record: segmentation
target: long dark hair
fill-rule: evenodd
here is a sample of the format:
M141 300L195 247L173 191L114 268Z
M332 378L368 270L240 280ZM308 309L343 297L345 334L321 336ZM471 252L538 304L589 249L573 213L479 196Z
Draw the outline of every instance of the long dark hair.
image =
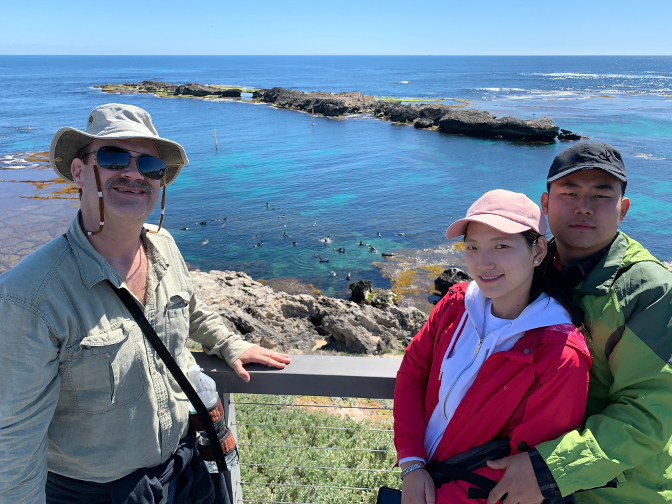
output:
M532 303L543 293L556 300L569 313L572 322L582 333L585 339L589 340L590 334L583 323L584 314L582 309L579 305L575 303L571 295L569 286L560 272L555 266L550 253L547 253L539 265L535 267L530 292L529 302ZM521 233L531 248L534 247L537 243L541 235L530 229L530 230Z

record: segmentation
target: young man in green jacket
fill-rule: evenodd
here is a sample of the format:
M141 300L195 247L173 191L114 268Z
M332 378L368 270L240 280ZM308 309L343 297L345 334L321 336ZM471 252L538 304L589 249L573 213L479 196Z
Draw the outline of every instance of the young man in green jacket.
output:
M561 152L554 160L547 177L548 191L542 195L541 202L554 238L549 253L555 253L555 261L584 312L584 324L590 332L588 344L593 359L584 427L542 444L526 453L488 463L493 468L506 470L504 477L490 494L487 504L494 504L507 492L506 503L541 503L543 499L553 500L586 489L595 489L573 495L579 503L651 503L672 501L672 296L672 274L641 245L617 229L630 207L630 201L623 196L627 181L625 168L619 152L610 145L596 142L581 142Z

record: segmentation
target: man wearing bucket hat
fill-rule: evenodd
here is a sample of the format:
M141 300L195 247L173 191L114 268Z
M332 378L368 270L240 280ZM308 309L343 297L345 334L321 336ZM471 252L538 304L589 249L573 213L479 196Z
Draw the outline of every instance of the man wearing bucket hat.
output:
M58 175L80 188L81 208L66 233L22 260L17 266L0 276L0 340L3 344L0 361L0 502L42 503L46 502L126 502L131 494L136 502L191 502L199 492L199 502L214 502L214 490L195 449L193 457L184 455L193 444L193 431L188 430L189 405L186 397L111 287L130 292L182 370L196 363L185 345L188 336L201 343L205 352L224 358L244 381L250 380L242 364L258 362L282 369L290 357L249 344L228 330L219 316L197 298L185 263L170 234L162 229L166 187L173 182L188 160L180 144L159 137L148 113L131 105L107 104L91 111L85 132L67 127L57 131L50 146L50 162ZM162 192L161 220L158 227L143 223L157 203Z
M551 500L585 489L594 489L574 494L578 502L619 504L669 502L672 497L672 274L641 245L617 229L631 205L624 195L627 182L626 170L620 154L612 145L596 142L581 142L561 152L550 167L547 179L548 192L542 194L541 203L554 239L549 242L549 251L575 299L583 308L585 324L591 334L590 351L593 358L584 426L538 446L526 453L489 463L492 469L506 469L506 473L486 501L493 504L507 492L506 502L539 503L544 498Z

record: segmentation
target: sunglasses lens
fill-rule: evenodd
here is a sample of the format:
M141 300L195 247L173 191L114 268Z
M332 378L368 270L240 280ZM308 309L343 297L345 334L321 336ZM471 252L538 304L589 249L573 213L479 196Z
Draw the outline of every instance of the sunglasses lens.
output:
M160 180L166 175L166 164L160 159L156 157L147 155L142 155L138 157L138 169L142 175L149 179Z
M130 153L117 147L105 146L98 149L96 157L97 162L100 167L111 170L121 170L128 166L130 159Z

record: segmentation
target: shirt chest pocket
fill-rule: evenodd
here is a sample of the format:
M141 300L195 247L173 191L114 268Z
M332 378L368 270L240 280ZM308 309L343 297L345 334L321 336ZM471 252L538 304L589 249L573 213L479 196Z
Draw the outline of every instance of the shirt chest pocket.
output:
M140 350L141 346L135 335L124 328L117 328L112 330L87 336L74 349L68 364L68 374L77 407L80 411L88 413L101 413L109 411L116 407L128 404L136 400L144 393L145 387Z
M189 303L192 296L187 292L181 291L171 296L166 305L165 328L165 332L167 339L166 345L180 367L184 367L184 352L187 339L189 336Z

